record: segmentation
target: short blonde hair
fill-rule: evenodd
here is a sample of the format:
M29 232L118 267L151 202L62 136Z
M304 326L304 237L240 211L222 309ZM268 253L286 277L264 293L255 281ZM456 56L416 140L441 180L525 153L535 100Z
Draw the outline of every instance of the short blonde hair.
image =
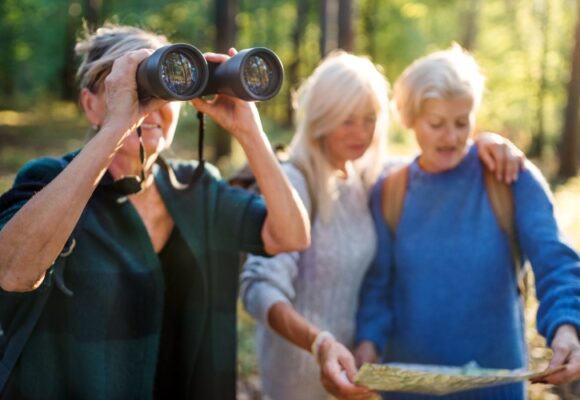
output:
M332 203L336 186L336 178L322 150L322 138L345 121L352 113L370 105L375 112L377 119L372 143L363 157L353 163L356 172L360 174L368 187L374 183L378 176L382 167L386 149L388 122L388 83L381 71L368 58L354 55L340 50L331 53L325 57L312 74L295 93L293 105L296 111L296 133L290 145L290 157L305 173L310 187L316 189L311 200L313 206L320 213L323 220L328 221L332 215Z
M152 33L136 27L107 23L92 33L86 31L83 38L78 41L75 47L75 53L83 59L77 71L77 77L80 88L87 88L92 92L96 93L99 89L106 76L110 73L113 63L116 59L128 52L141 49L150 49L154 50L169 43L165 36Z
M405 69L394 85L393 98L400 122L405 128L410 128L421 111L422 104L424 100L433 98L449 100L459 98L466 98L472 101L472 111L476 111L481 103L485 84L485 78L473 56L456 43L448 49L432 53L415 61Z

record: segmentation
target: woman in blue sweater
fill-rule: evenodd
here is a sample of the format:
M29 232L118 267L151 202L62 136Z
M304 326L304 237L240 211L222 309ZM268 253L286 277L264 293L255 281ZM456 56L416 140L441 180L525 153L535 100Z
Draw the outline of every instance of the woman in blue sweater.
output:
M475 360L481 367L514 369L524 367L527 361L524 327L523 307L518 290L518 280L508 237L501 229L488 197L477 147L470 139L484 86L484 79L474 59L457 45L450 49L434 53L416 61L401 76L394 88L394 99L403 125L414 130L421 153L408 168L406 191L398 223L392 232L385 221L385 178L379 179L372 193L371 208L378 234L378 253L363 282L357 319L357 346L355 356L359 362L374 362L381 354L383 362L395 362L460 366ZM566 365L565 369L546 378L549 383L565 383L580 377L580 261L577 253L563 241L554 216L549 188L539 171L529 163L511 187L515 204L514 219L517 242L522 254L533 266L539 303L537 327L554 351L550 366ZM449 399L525 399L525 385L517 383L449 395ZM408 399L432 398L428 396L387 392L385 398Z

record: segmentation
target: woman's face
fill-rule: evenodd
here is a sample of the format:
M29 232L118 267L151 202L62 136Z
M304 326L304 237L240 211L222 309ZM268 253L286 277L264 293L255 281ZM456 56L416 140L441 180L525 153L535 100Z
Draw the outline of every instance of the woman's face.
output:
M419 159L419 164L423 170L433 173L443 172L454 168L463 160L467 152L467 142L471 132L473 123L472 102L469 98L457 98L451 100L439 99L428 99L423 101L421 112L412 125L418 144L422 150Z
M150 113L143 121L141 125L142 139L146 155L157 154L166 149L170 146L173 140L179 116L181 102L171 102L165 104L160 108ZM133 153L138 150L139 146L137 133L132 133L126 140L123 146L123 150L129 151Z
M372 142L376 123L376 112L370 107L365 107L359 111L351 114L348 118L335 128L327 133L322 139L322 143L323 151L329 162L333 167L344 171L346 166L347 161L353 161L363 156Z

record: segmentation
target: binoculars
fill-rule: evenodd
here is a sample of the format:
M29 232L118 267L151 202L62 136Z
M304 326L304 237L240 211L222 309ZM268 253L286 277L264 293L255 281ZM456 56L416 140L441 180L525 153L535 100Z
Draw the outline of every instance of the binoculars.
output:
M223 63L208 63L201 52L194 46L187 44L174 44L159 48L139 65L137 71L137 81L139 100L144 102L153 97L172 101L176 100L183 101L206 95L217 94L225 94L249 101L260 101L267 100L275 96L279 91L283 81L283 66L277 55L272 51L266 48L252 48L243 50Z

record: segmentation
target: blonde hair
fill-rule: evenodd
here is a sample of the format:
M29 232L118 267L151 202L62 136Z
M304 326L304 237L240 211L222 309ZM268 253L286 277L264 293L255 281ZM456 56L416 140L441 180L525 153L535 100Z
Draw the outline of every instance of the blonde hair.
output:
M130 51L142 49L150 49L154 50L169 43L165 36L152 33L136 27L107 23L92 33L85 31L83 38L78 41L75 47L75 53L83 59L77 71L77 77L80 88L87 88L95 94L99 89L106 76L110 73L113 63L116 59Z
M289 148L290 158L303 172L311 189L311 204L324 222L328 222L333 215L333 202L336 197L337 178L323 152L322 143L323 137L344 122L355 111L370 104L376 113L376 124L372 142L365 154L353 163L354 169L362 178L366 186L370 187L376 180L382 167L386 149L386 140L388 125L388 83L384 76L368 58L357 56L341 51L336 51L329 54L319 65L308 79L303 83L294 96L294 104L297 130Z
M393 99L400 122L406 128L410 128L421 111L422 104L424 100L433 98L449 100L459 98L466 98L472 101L472 113L477 110L481 102L485 84L485 78L473 56L456 43L448 49L432 53L415 61L408 67L404 71L394 85Z

